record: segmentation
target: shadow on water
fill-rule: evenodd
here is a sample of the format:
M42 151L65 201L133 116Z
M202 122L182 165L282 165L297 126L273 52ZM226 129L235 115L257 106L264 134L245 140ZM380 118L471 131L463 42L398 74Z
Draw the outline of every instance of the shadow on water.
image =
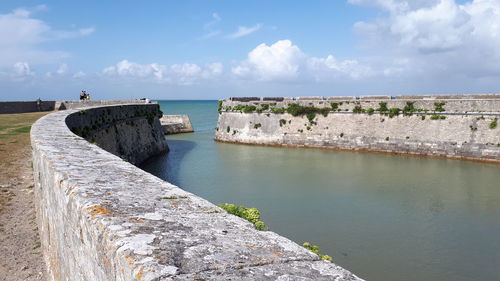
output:
M182 168L182 161L185 156L197 146L196 142L185 140L173 140L169 139L167 142L170 150L168 153L158 156L151 158L140 166L140 168L161 178L175 185L180 186L179 173Z

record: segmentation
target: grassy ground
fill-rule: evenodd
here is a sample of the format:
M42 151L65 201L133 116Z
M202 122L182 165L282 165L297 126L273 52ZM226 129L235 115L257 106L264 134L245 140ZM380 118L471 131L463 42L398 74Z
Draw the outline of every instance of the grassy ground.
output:
M13 194L7 185L14 178L19 177L21 165L20 160L21 157L30 157L26 154L26 150L30 150L30 133L31 125L39 118L48 113L46 112L37 112L33 113L13 114L0 114L0 170L2 171L0 175L0 213L12 198Z
M18 281L22 280L35 281L44 280L45 266L40 247L40 241L36 219L33 189L34 185L33 180L31 157L30 132L31 126L36 120L48 112L37 112L35 113L13 114L0 114L0 237L0 281Z

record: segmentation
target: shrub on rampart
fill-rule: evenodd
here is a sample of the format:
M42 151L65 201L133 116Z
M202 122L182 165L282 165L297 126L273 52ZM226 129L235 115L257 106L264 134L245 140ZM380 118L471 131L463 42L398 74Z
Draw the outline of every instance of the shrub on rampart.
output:
M264 222L260 220L260 213L258 209L256 208L249 208L242 206L240 206L233 204L232 204L225 203L216 205L220 207L230 214L235 215L244 219L252 223L257 230L265 231L269 230L269 228Z

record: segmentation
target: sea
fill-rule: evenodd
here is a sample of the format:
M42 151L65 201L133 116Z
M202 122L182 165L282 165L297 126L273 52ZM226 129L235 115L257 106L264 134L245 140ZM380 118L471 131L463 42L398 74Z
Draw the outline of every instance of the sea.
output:
M217 101L158 101L164 114L188 114L196 132L166 136L170 152L147 162L141 168L189 192L193 193L214 203L230 203L258 208L271 230L298 243L309 242L320 247L321 253L333 256L333 262L347 269L362 278L375 281L429 281L433 280L458 281L500 280L500 165L487 163L357 152L334 151L317 149L282 148L220 143L213 141L218 116Z

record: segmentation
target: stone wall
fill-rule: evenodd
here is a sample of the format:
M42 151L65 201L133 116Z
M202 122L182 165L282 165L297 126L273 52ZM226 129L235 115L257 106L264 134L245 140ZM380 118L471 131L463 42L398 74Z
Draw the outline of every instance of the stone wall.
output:
M46 111L50 111L54 110L56 101L41 101L39 105L37 101L8 101L6 102L0 102L0 114L5 114L24 113L31 112Z
M221 113L219 117L215 139L219 141L255 144L289 146L320 147L336 149L359 150L422 155L500 162L500 125L490 129L490 125L500 118L500 99L486 99L381 100L353 100L349 99L339 100L286 100L282 102L273 102L256 101L242 102L226 100L221 104ZM326 117L317 113L311 121L305 115L295 116L285 112L277 112L275 108L285 108L294 103L315 108L328 108ZM382 114L375 111L368 115L367 108L379 109L381 101L390 109L396 107L403 109L410 101L414 107L413 111L406 115L401 112L397 115L391 116L387 112ZM240 106L255 106L256 110L242 110ZM436 103L441 104L442 109L436 110ZM354 113L355 106L362 113ZM269 110L266 105L263 110L262 104L269 104ZM331 102L335 103L334 109Z
M166 135L171 134L187 133L192 132L194 131L193 127L188 115L163 115L160 120L163 130Z
M150 157L168 151L159 120L162 114L159 108L158 104L144 104L140 105L123 105L116 107L104 107L80 110L77 112L68 116L66 123L72 132L99 146L105 150L126 160L133 164L138 164Z
M83 101L75 100L71 100L69 101L57 101L55 105L55 109L57 110L76 109L89 107L104 106L124 104L144 104L147 102L144 100L91 100L87 101L87 100Z
M32 127L31 136L33 155L37 215L43 250L50 280L245 280L361 280L355 276L332 263L320 260L318 256L289 240L273 232L255 230L251 223L227 213L209 202L141 170L119 157L102 149L108 147L107 141L113 142L118 139L127 138L137 130L145 134L157 135L157 108L143 104L89 109L84 112L73 110L56 112L39 119ZM146 145L157 138L147 139L133 136L131 142L123 149ZM70 128L82 135L85 139L73 133ZM153 127L147 119L153 116ZM95 138L94 144L86 140ZM143 113L134 114L141 108Z

